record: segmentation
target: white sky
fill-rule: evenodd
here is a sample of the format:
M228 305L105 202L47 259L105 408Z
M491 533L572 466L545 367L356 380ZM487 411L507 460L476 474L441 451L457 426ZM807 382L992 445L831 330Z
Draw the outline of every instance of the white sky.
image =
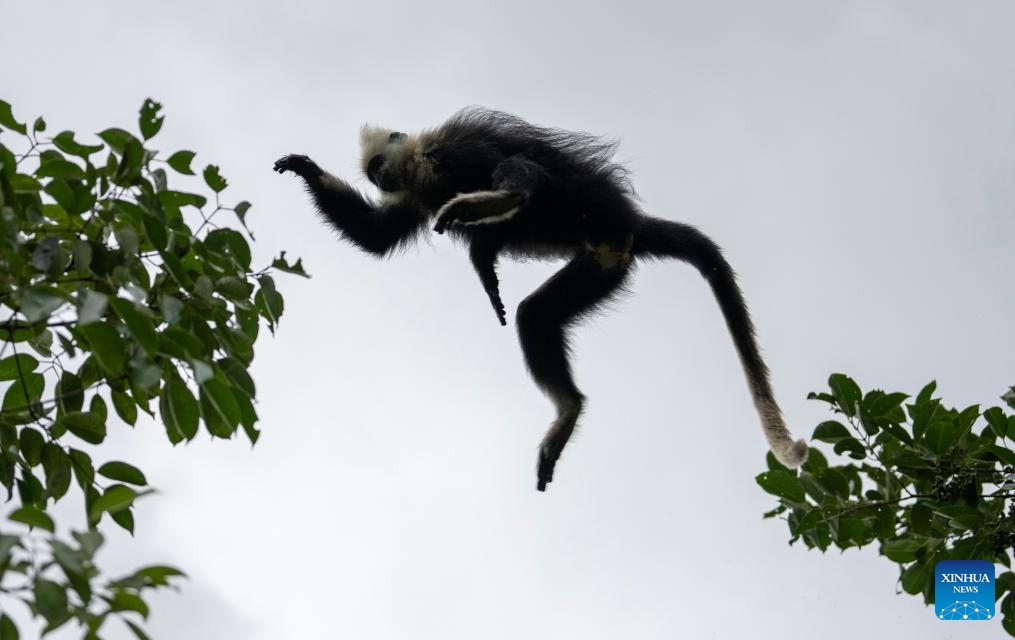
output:
M553 410L525 375L513 328L499 328L462 249L440 237L388 263L376 263L336 240L314 215L297 181L270 172L276 157L305 152L339 175L355 177L358 126L367 120L408 131L432 125L468 103L504 109L538 123L622 137L619 158L629 164L647 212L696 224L725 247L745 289L787 419L805 437L827 413L804 397L841 370L868 387L915 392L932 377L948 403L992 405L1013 378L1015 135L1015 6L1007 2L767 2L481 3L176 2L3 2L0 92L22 120L45 114L52 132L130 125L148 95L166 104L167 121L157 146L198 150L198 162L220 164L234 198L251 200L256 254L263 263L282 250L303 258L313 280L279 277L287 311L277 338L260 340L254 369L264 436L252 453L244 439L171 448L157 425L115 428L114 452L139 464L162 493L139 504L137 540L115 534L101 561L115 570L168 561L190 572L184 591L154 596L150 628L155 638L491 638L997 638L999 622L959 625L939 622L919 598L896 594L897 568L871 550L821 554L787 546L787 526L760 516L776 503L752 479L764 469L765 444L730 340L706 286L691 268L677 263L644 266L634 283L635 295L579 332L577 375L590 403L547 494L535 492L535 450ZM500 271L509 312L558 265L506 263ZM106 638L128 637L111 624Z

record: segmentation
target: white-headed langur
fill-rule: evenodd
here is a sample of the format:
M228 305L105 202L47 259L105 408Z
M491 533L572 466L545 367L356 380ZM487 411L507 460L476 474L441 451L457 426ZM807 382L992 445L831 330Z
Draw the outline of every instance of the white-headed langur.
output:
M304 155L288 155L275 162L275 172L291 171L302 178L320 214L348 241L375 256L385 256L413 242L426 228L448 233L468 245L471 260L501 325L507 324L495 269L499 255L568 259L567 264L518 305L516 320L521 346L531 376L554 403L558 414L538 449L537 489L542 491L553 478L554 467L577 422L585 400L574 381L569 360L569 328L622 292L636 260L674 258L692 264L709 283L734 341L765 435L776 457L788 467L798 466L807 458L807 443L793 440L774 397L747 308L733 271L717 245L693 226L644 215L637 206L626 169L612 161L616 144L587 134L535 126L509 114L468 107L437 128L412 135L368 125L361 130L362 166L368 180L380 190L380 200L375 203Z

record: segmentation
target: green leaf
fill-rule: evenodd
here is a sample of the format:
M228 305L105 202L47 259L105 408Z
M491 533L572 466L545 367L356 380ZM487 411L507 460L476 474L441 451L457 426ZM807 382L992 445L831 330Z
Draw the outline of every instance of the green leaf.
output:
M912 595L921 594L927 585L931 575L930 565L923 563L914 563L902 573L901 582L904 591Z
M255 296L255 304L259 312L269 323L269 327L273 328L277 325L284 308L283 298L277 291L275 287L274 280L269 276L262 276L257 279L260 285L260 289Z
M21 473L21 478L17 480L17 485L18 491L22 504L29 505L44 506L45 498L45 488L42 483L34 476L30 470L22 468ZM15 518L12 514L11 519Z
M1004 465L1015 466L1015 451L995 444L990 444L985 449L995 455Z
M948 523L951 528L957 531L966 531L978 528L982 526L984 522L984 518L982 514L970 511L966 513L956 515L950 519Z
M170 440L174 445L185 439L190 441L197 433L200 412L198 404L190 390L178 377L173 376L164 384L160 398L159 409L162 420L165 425Z
M916 502L910 511L909 515L911 532L920 535L924 535L928 533L933 514L932 510L925 502Z
M41 374L31 373L25 375L22 379L11 384L5 392L1 412L13 414L26 413L34 405L39 402L45 387L45 378Z
M1015 386L1010 387L1008 391L1000 397L1010 408L1015 409Z
M197 359L191 359L190 362L194 375L194 380L200 385L215 377L215 371L212 366L205 362Z
M149 98L145 100L140 110L139 117L139 128L144 139L147 140L156 135L161 128L164 120L164 116L158 115L163 106Z
M45 289L34 287L27 290L22 296L19 311L24 315L27 322L34 323L49 319L52 314L64 304L64 300L60 297L51 294Z
M94 323L83 326L79 326L78 329L88 341L93 354L99 363L107 373L114 375L122 373L126 362L126 346L123 340L115 329L106 323Z
M120 128L109 128L97 134L107 145L119 154L123 154L130 143L134 143L140 146L140 142L130 133Z
M209 232L204 241L206 247L216 253L230 258L239 269L244 272L250 270L251 254L248 243L240 233L231 229L217 229Z
M239 424L241 416L235 397L229 387L218 378L213 378L201 385L199 391L201 415L210 433L214 436L222 438L228 438L232 436Z
M957 440L962 438L971 431L972 426L980 415L979 405L971 405L959 413L954 420L954 426Z
M88 530L83 532L71 531L72 536L77 542L80 547L81 552L90 560L94 557L97 551L104 543L104 537L100 531L96 530Z
M181 208L185 206L193 206L199 209L203 207L207 204L207 198L198 194L174 191L170 190L161 192L158 195L159 202L165 207L174 207Z
M241 302L247 301L255 288L244 279L231 276L227 276L216 280L214 290L231 300Z
M792 472L777 470L762 473L756 477L756 481L766 492L791 501L799 503L805 503L806 499L805 492L798 478Z
M0 381L13 380L19 379L22 375L33 372L38 368L39 364L38 360L27 354L16 354L0 360Z
M136 255L140 249L140 240L136 229L129 224L122 224L114 227L113 231L119 248L125 255Z
M128 620L124 619L123 621L127 626L134 634L138 640L152 640L144 631L140 626Z
M252 445L256 444L260 436L260 432L255 427L258 417L249 396L248 396L241 390L233 388L233 394L239 409L241 417L241 424Z
M73 472L79 486L84 489L93 485L95 472L93 466L90 456L86 453L70 447L69 454Z
M186 175L195 175L190 166L195 154L193 151L181 150L171 155L167 162L176 172Z
M116 313L124 323L131 334L141 347L150 355L155 355L158 350L158 338L153 321L147 314L147 310L124 298L112 298L110 304Z
M253 341L241 331L227 326L218 325L216 333L219 339L228 354L248 364L252 361L254 356Z
M121 484L117 484L109 486L104 493L89 507L89 520L93 523L97 523L104 512L112 513L126 509L132 505L138 494L135 490Z
M209 302L213 301L214 284L207 275L202 274L196 278L193 292L197 297Z
M825 468L816 473L815 476L819 483L828 491L841 499L847 499L850 493L849 481L845 474L837 468Z
M116 612L129 611L139 613L143 618L147 618L149 614L149 609L143 599L136 595L122 590L118 590L113 593L112 597L103 598L111 605L111 610Z
M0 640L19 640L19 633L12 619L5 614L0 613Z
M138 415L137 406L129 395L125 392L115 389L111 389L111 397L114 408L118 416L126 423L132 426L136 424Z
M105 380L105 376L94 355L89 355L78 369L77 374L80 378L82 383L86 388L99 382Z
M100 415L91 411L85 412L78 411L69 413L60 418L60 423L64 426L72 433L86 442L93 444L101 444L105 438L106 434L106 426L104 421Z
M260 318L256 309L244 309L242 305L237 305L235 309L235 318L240 328L248 338L255 341L259 334L260 324Z
M40 116L34 121L32 129L34 133L44 132L46 128L46 124L44 118Z
M14 522L22 523L34 528L39 528L53 533L55 529L54 523L51 517L43 511L33 506L22 506L8 515L8 519Z
M177 298L173 296L165 294L161 294L159 298L159 307L162 313L163 318L167 324L174 324L179 321L183 307L183 303Z
M103 149L103 145L84 145L79 143L74 140L74 133L68 130L62 132L52 139L54 144L59 150L69 154L84 158Z
M45 329L33 338L28 341L29 345L39 353L46 357L52 357L52 353L51 349L53 342L53 332L47 329Z
M42 452L42 462L46 477L46 489L47 495L58 501L68 492L71 479L71 465L69 457L59 445L50 442L45 445Z
M143 353L137 353L131 362L131 371L130 380L132 385L139 390L146 391L156 388L162 379L163 374L163 370Z
M32 326L20 323L15 323L14 327L8 330L2 338L8 342L15 343L30 341L34 339L44 331L44 327L37 325Z
M208 164L203 171L203 176L206 183L212 190L218 193L224 190L227 185L227 181L220 175L218 166Z
M861 443L851 435L847 428L837 421L827 421L818 425L813 434L813 439L834 444L834 452L840 455L846 451L853 459L863 459L866 455L866 451Z
M301 276L306 278L310 278L310 275L306 273L302 264L302 259L297 259L296 263L290 265L285 258L286 252L282 251L279 257L272 262L271 267L279 270L285 272Z
M147 485L146 479L143 473L135 467L127 463L116 461L112 461L103 465L98 469L98 473L113 480L141 486Z
M828 463L827 459L822 452L815 448L811 448L809 452L807 460L804 462L803 469L812 473L817 474L828 468Z
M135 575L143 578L152 586L169 586L168 578L175 577L186 577L185 573L174 567L163 565L153 565L136 571Z
M20 434L20 447L22 456L27 463L33 467L41 463L42 457L42 450L45 443L44 436L37 430L31 427L24 427Z
M924 434L924 440L931 451L939 455L943 453L954 444L959 435L953 421L948 419L939 419L931 423L927 428Z
M62 414L78 411L82 408L84 397L84 387L80 378L76 375L68 371L64 371L55 389L55 397L57 404L59 413Z
M25 124L19 122L14 118L10 104L0 99L0 126L13 130L23 135L27 135L27 128Z
M134 534L135 523L131 509L130 508L110 513L110 516L115 523L132 535Z
M65 587L43 578L36 578L34 585L35 604L41 614L51 625L65 618L67 614L68 601Z
M134 573L130 575L111 582L110 586L114 588L120 588L137 589L157 587L170 586L169 579L176 577L187 577L184 573L174 567L166 566L150 566L138 570Z
M909 397L906 393L896 393L884 394L877 397L873 400L869 406L869 413L876 419L883 421L887 420L896 423L900 423L905 420L905 416L902 406L903 402Z
M10 185L13 192L17 194L28 193L36 193L43 190L43 184L31 176L23 174L14 174L10 180ZM51 204L43 204L43 215L50 217L47 212L56 210L49 208L54 207L62 211L62 206ZM66 217L66 212L63 216Z
M999 609L1002 613L1004 617L1002 623L1002 625L1006 632L1015 637L1015 593L1009 593L1005 599L1000 605Z
M818 483L812 474L803 471L798 477L801 485L804 489L806 494L817 504L822 504L826 496L826 492L822 486Z
M59 205L68 212L76 210L77 204L77 199L73 190L66 181L60 180L52 180L45 186L45 192L51 196L56 202Z
M47 274L53 266L59 255L59 239L54 236L49 236L41 241L33 251L31 261L34 268L39 271Z
M51 545L54 559L61 568L66 576L70 585L80 597L82 602L90 602L92 591L88 576L89 570L85 565L86 558L84 554L59 540L52 540Z
M247 213L251 207L251 203L246 201L242 201L236 205L233 209L238 218L243 226L246 227L246 223L245 218Z
M108 409L105 401L102 396L96 393L91 398L89 406L89 411L99 416L102 422L106 422L108 415Z
M831 374L828 382L840 410L846 415L851 417L856 415L857 405L861 402L862 396L861 390L854 380L843 374Z
M1010 591L1015 590L1015 572L1007 571L997 577L995 583L995 591L998 598L999 598L1007 592Z
M1008 422L1003 410L999 407L992 407L983 412L983 416L988 424L999 437L1006 437L1008 430ZM0 367L2 367L2 362L0 362Z
M937 385L936 381L932 381L925 386L919 393L916 399L916 404L922 404L930 401Z
M104 317L108 303L108 297L104 294L87 289L78 294L78 319L79 327L85 325L101 320Z
M141 217L141 224L146 236L152 247L158 251L162 251L166 248L168 241L168 235L164 223L155 216L145 212Z
M178 326L170 326L165 329L160 337L160 351L179 359L184 359L188 357L200 358L204 355L205 347L201 340L185 329Z
M191 279L179 258L167 251L159 253L163 259L163 265L180 287L184 289L189 289L191 285Z
M33 174L37 178L65 178L73 180L85 180L85 173L83 169L73 162L66 160L50 160L39 165Z
M832 520L833 528L833 532L836 538L836 543L839 547L844 549L852 545L861 546L867 540L873 537L872 530L872 526L860 518L847 516L843 516Z
M254 382L250 376L245 365L240 361L235 358L227 357L215 362L224 373L233 387L237 390L245 394L250 398L256 397L256 390Z
M901 539L891 540L883 544L882 553L894 562L901 564L912 562L917 559L917 552L924 546L924 542L908 538L899 538Z

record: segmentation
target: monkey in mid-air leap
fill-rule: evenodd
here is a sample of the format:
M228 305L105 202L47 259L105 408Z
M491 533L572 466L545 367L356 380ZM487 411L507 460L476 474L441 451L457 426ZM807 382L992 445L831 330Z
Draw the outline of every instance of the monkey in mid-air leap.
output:
M468 107L437 128L413 135L365 125L361 133L362 169L381 194L380 203L369 200L344 181L328 173L305 155L288 155L275 162L275 172L291 171L303 178L319 212L347 240L373 255L384 256L413 242L429 224L437 233L447 232L468 244L471 261L502 326L507 323L495 268L500 253L521 257L566 257L570 262L518 305L516 322L524 358L533 379L556 405L557 415L541 444L538 456L538 491L553 479L554 466L574 429L585 400L570 372L568 328L621 292L636 259L676 258L695 266L710 285L735 343L767 440L778 460L795 468L807 458L807 443L793 440L777 404L754 335L752 322L733 270L712 240L690 225L646 216L636 206L626 170L612 161L615 144L587 134L534 126L510 114Z

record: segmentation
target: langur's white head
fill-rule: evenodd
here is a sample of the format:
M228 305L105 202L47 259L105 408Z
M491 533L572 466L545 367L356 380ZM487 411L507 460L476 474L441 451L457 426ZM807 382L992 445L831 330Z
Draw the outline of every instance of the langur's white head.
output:
M384 193L394 193L403 191L410 187L415 177L415 153L417 144L415 136L379 127L364 125L361 130L361 166L368 179Z

